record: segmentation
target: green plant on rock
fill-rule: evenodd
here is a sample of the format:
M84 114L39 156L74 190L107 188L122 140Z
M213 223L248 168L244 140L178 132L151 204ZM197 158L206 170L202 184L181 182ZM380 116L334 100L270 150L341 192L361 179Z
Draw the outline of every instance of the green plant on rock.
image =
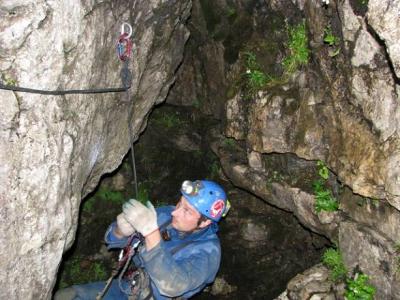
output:
M254 93L262 89L270 80L268 76L264 73L260 71L256 70L247 70L246 73L248 80L249 89L251 93Z
M329 171L327 167L323 161L319 160L317 161L318 173L319 175L322 179L327 180L329 177Z
M326 211L330 212L338 210L339 206L338 202L332 194L332 191L325 186L326 182L329 177L329 170L325 164L325 163L319 160L317 161L318 173L320 179L314 181L312 186L313 188L315 200L315 209L318 214L322 211Z
M330 47L332 48L332 51L329 52L329 56L332 57L334 57L340 53L340 47L338 47L339 43L339 38L334 35L332 31L332 29L330 25L328 25L324 30L324 43L325 43Z
M88 260L84 260L84 258L80 256L77 256L65 262L64 271L61 277L59 287L64 288L73 284L80 284L95 281L101 281L107 279L107 273L105 268L101 262L94 261Z
M400 254L400 242L397 242L395 245L395 250L397 254Z
M228 7L227 12L226 10L226 15L228 18L229 19L234 20L237 16L238 14L235 8L233 7Z
M346 290L344 295L346 300L373 300L376 289L372 285L368 284L369 277L366 275L362 273L356 273L356 274L353 279L348 279L347 282Z
M3 81L5 85L14 86L18 83L17 82L16 79L15 79L10 76L6 74L1 74L2 81Z
M285 75L289 75L295 72L299 67L308 63L309 55L310 51L308 47L308 41L305 24L305 19L303 22L297 25L287 27L288 34L288 38L287 47L289 51L289 55L282 61Z
M347 275L347 270L343 261L341 253L338 249L329 248L324 252L322 260L323 264L327 266L330 270L330 274L331 278L334 282L343 281L344 281Z
M138 186L138 191L137 200L142 203L145 204L148 202L146 201L150 201L149 191L148 186L144 183L139 183Z
M174 112L168 113L164 112L160 114L155 116L155 120L153 121L157 124L156 125L164 127L168 129L171 129L176 128L183 125L184 123L180 118L178 114Z
M265 87L266 84L272 80L271 76L270 76L262 71L260 66L257 61L256 55L252 52L248 51L244 53L245 59L246 74L245 72L246 80L246 87L249 93L253 94Z
M99 281L103 280L107 277L107 273L102 263L98 262L94 262L91 266L90 271L91 269L93 281Z
M89 213L93 212L94 210L94 204L96 200L95 196L90 198L84 201L83 206L82 208L84 212Z
M349 278L347 269L343 261L341 253L338 249L329 248L324 252L322 260L323 264L329 268L330 272L330 278L335 282L346 282L346 286L344 294L346 300L373 300L374 295L376 291L375 287L367 283L369 278L368 276L360 272L355 274L354 278Z
M322 211L326 211L330 212L338 210L339 206L338 202L333 196L331 191L324 186L324 182L320 179L313 182L313 186L315 201L316 199L315 205L315 209L317 213L321 212Z
M224 147L225 147L232 150L234 149L236 142L234 138L225 138L223 142Z
M126 200L122 192L117 191L113 191L107 188L108 187L101 186L95 196L98 196L101 200L113 202L115 204L123 204L125 201Z

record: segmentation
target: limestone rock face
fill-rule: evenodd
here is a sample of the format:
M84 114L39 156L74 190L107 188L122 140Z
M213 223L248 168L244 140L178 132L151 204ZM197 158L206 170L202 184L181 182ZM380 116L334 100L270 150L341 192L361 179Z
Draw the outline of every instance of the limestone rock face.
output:
M385 43L387 48L388 54L393 65L397 78L400 78L400 43L398 38L400 34L400 19L398 13L400 10L400 3L397 1L388 1L390 0L380 1L374 0L368 2L368 11L367 15L368 23L375 30Z
M394 274L396 254L392 248L400 239L397 229L400 209L399 70L399 6L397 1L331 1L327 4L317 0L309 1L292 0L254 1L251 6L245 1L228 2L223 0L208 6L202 5L196 9L198 21L194 21L192 31L198 40L203 41L207 38L206 52L193 52L185 60L179 71L179 82L168 101L172 103L192 106L208 112L218 106L218 98L225 105L223 134L213 130L213 150L219 157L224 173L234 185L249 191L267 202L284 210L292 212L303 225L337 243L350 269L360 267L377 289L377 297L383 299L398 298L399 283ZM246 92L245 75L249 68L249 51L257 58L257 70L270 75L282 74L281 64L288 50L279 48L285 35L285 24L278 21L277 16L291 24L297 24L305 19L310 50L309 63L281 82L271 84L249 96ZM337 212L316 212L312 183L317 173L315 160L323 160L331 171L330 178L334 196L341 202ZM330 46L323 40L329 27L338 41ZM327 290L316 291L315 299L330 299L334 296ZM263 228L248 226L256 239ZM222 30L227 22L235 32ZM217 9L219 15L210 13L209 6ZM303 299L292 292L289 299ZM219 82L219 91L210 82ZM198 103L199 95L207 99ZM183 100L179 94L185 95Z
M338 299L335 294L334 290L334 286L329 278L329 270L321 264L315 266L298 275L289 282L287 290L274 300L298 300L302 299L323 300L333 300Z
M0 90L0 181L0 208L1 226L0 266L2 271L0 294L0 299L50 299L62 253L73 243L81 199L95 187L101 175L115 169L129 149L130 141L128 123L132 124L133 140L145 128L147 115L154 104L162 102L175 78L174 72L181 61L188 32L184 24L190 13L191 1L85 1L3 1L0 5L0 68L2 83L37 89L53 90L58 89L83 89L121 86L120 71L122 64L116 56L115 46L123 21L133 25L133 60L128 61L132 73L131 90L127 93L51 96ZM133 120L128 119L133 108Z
M311 56L309 64L291 75L286 82L268 86L251 97L243 97L242 90L227 99L225 135L236 141L236 146L230 149L224 145L224 137L217 137L218 142L212 147L220 158L225 173L234 184L255 194L271 204L294 213L302 224L314 231L323 234L338 243L350 269L360 267L377 289L377 298L382 299L398 298L399 282L395 274L396 264L396 254L393 248L400 238L397 232L400 207L400 197L399 82L398 78L399 4L392 1L370 1L363 3L356 1L332 1L326 6L321 1L292 1L305 16ZM270 157L277 153L284 154L292 153L305 160L323 160L341 183L351 189L351 197L340 186L335 194L340 201L339 211L335 213L316 213L313 206L314 200L310 179L297 180L290 173L276 174L270 168ZM338 39L336 55L323 40L329 26ZM281 11L283 1L272 1L270 8L290 18L291 14ZM301 168L308 175L313 169ZM281 166L281 170L286 169L288 165Z

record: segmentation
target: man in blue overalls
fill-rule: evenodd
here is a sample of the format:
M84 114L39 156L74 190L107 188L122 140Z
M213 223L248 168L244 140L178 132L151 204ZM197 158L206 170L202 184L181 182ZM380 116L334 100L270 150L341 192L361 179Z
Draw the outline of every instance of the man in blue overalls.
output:
M225 193L221 186L212 181L202 180L183 182L181 189L182 196L175 207L171 206L162 207L155 210L149 201L146 206L133 198L123 205L123 212L117 216L117 221L110 226L106 233L105 238L108 248L122 248L135 242L134 234L140 233L144 237L144 241L132 259L137 269L135 277L129 279L114 279L104 296L104 300L125 299L166 299L177 298L186 299L199 292L208 284L213 282L220 265L221 251L219 240L216 234L218 227L217 222L229 211L229 204ZM104 288L105 282L98 282L75 286L59 291L53 299L96 299L97 294Z

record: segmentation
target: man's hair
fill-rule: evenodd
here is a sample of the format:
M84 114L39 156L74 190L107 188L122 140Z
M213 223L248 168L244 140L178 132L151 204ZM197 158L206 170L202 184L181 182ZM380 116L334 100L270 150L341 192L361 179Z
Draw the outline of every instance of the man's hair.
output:
M206 221L210 219L205 216L201 214L199 220L198 218L197 226L201 226L199 225L204 221Z

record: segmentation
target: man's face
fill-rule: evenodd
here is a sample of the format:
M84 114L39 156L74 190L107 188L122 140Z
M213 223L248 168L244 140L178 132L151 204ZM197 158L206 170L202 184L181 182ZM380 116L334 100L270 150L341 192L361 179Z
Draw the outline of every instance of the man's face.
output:
M211 223L210 220L203 221L199 226L198 222L201 216L199 212L182 196L181 197L175 208L175 209L172 213L172 226L179 231L188 232L192 231L199 228L203 228Z

